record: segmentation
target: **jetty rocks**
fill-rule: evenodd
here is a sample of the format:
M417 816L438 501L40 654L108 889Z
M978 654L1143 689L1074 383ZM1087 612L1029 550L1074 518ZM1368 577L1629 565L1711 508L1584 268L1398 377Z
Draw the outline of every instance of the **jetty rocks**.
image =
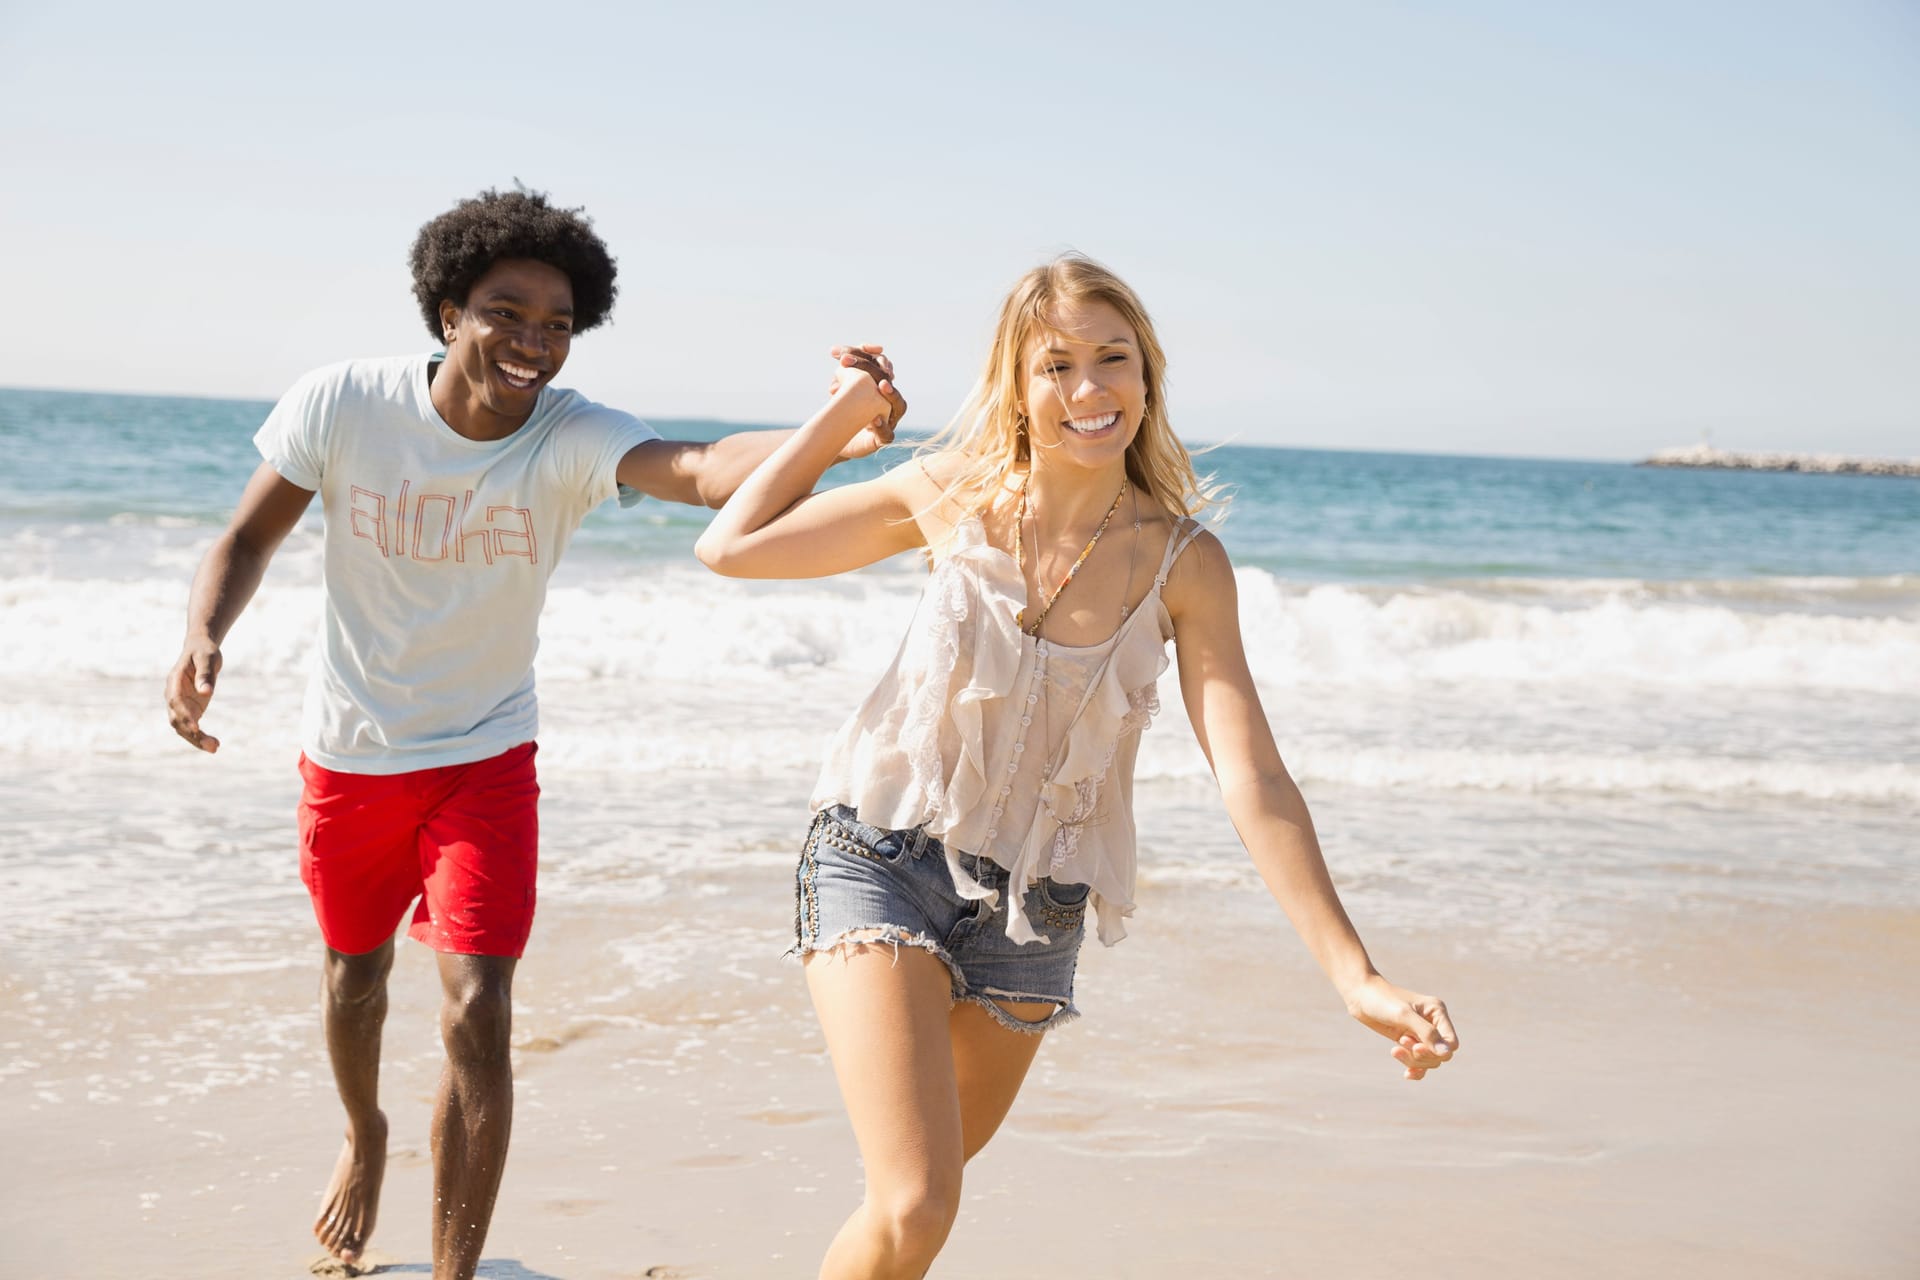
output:
M1907 462L1891 460L1853 458L1837 455L1761 452L1749 453L1718 449L1701 444L1692 446L1662 450L1637 465L1654 467L1727 469L1884 476L1920 478L1920 460Z

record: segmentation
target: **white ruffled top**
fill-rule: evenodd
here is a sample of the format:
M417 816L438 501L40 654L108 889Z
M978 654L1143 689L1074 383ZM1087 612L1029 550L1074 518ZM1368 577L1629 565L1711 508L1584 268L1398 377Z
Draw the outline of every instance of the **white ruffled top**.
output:
M840 803L855 809L863 822L898 831L923 826L943 843L955 890L965 899L995 898L959 862L960 851L984 855L1008 871L1014 909L1008 912L1007 935L1018 942L1045 941L1021 908L1032 885L1043 879L1090 885L1101 940L1110 946L1125 936L1124 918L1132 913L1136 858L1131 781L1140 734L1158 711L1157 680L1169 664L1166 648L1174 627L1160 596L1172 564L1200 530L1188 519L1175 531L1148 593L1105 643L1067 647L1023 633L1015 619L1026 604L1025 582L1012 556L990 544L976 516L957 524L946 555L934 565L909 631L887 673L834 739L811 800L815 811Z

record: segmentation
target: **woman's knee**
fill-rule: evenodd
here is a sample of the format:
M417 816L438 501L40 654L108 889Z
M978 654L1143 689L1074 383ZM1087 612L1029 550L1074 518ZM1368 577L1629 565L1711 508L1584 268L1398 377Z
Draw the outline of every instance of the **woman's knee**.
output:
M891 1188L877 1194L869 1192L869 1211L875 1224L886 1236L893 1252L898 1257L931 1259L945 1242L957 1217L960 1204L961 1170L957 1167L909 1185Z

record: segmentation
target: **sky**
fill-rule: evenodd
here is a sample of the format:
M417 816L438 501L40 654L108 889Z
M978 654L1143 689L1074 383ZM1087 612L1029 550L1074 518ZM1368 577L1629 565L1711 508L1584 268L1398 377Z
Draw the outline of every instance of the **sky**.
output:
M887 343L916 428L940 427L979 371L1000 299L1023 270L1069 247L1106 261L1142 294L1170 356L1168 398L1178 430L1195 441L1609 459L1707 439L1723 447L1920 457L1920 2L1683 3L997 4L831 7L784 4L36 5L0 0L0 385L273 398L308 367L432 347L409 293L406 252L419 225L466 195L519 182L587 212L620 261L622 295L612 324L578 339L562 382L639 415L796 423L821 399L835 341Z

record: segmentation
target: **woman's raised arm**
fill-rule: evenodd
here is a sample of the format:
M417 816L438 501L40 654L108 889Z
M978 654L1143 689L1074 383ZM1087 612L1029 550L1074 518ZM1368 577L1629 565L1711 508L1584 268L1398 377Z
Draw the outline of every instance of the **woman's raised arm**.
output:
M851 439L889 409L887 390L865 368L840 368L832 396L798 431L765 459L727 501L696 544L695 555L710 568L726 576L749 578L802 578L827 576L867 565L923 544L904 472L906 468L869 480L814 494L813 487Z

